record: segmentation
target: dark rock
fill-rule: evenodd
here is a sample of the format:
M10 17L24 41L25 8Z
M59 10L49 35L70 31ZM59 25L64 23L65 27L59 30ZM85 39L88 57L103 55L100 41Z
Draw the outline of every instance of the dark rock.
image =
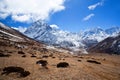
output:
M18 51L18 54L26 54L22 51Z
M25 71L21 73L20 76L21 77L26 77L31 74L30 73L29 71Z
M5 67L3 70L2 74L1 75L7 74L5 75L7 75L11 73L15 73L13 72L18 73L20 74L20 77L26 77L31 74L30 73L29 71L25 71L22 67L18 67L10 66L9 67Z
M78 60L78 62L81 62L81 60Z
M35 63L38 64L39 64L44 67L47 66L48 62L45 60L40 60Z
M70 65L66 62L61 62L57 64L57 68L65 68L69 66Z
M22 57L26 57L26 55L22 55Z
M0 53L0 57L8 57L12 55Z
M100 64L102 63L92 60L87 60L87 62L91 63Z

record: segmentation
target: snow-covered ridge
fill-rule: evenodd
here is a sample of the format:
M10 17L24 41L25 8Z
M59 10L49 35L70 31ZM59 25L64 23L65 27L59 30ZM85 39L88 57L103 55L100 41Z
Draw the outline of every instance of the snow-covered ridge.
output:
M14 37L15 38L22 39L24 38L19 37L9 33L5 32L1 30L0 31L1 32L7 35Z
M25 36L18 31L15 30L11 28L0 22L0 38L3 39L4 39L17 42L25 42L25 41L29 39L25 37L27 36Z
M70 47L83 48L90 46L93 44L95 44L103 40L108 37L113 36L115 36L119 31L120 33L120 27L114 27L110 29L104 30L100 28L91 29L91 30L84 31L81 33L73 33L66 31L65 31L58 29L52 28L46 23L40 20L39 22L39 20L36 22L26 30L24 34L39 41L41 41L49 45L51 45L70 48Z
M39 41L41 41L50 45L58 46L63 47L84 47L84 44L81 43L81 36L80 38L78 34L71 33L66 31L63 31L58 29L52 28L47 24L46 23L37 21L38 22L35 22L32 26L28 28L25 32L26 35Z
M73 33L66 31L65 31L58 29L52 28L46 23L40 20L40 21L35 22L32 26L28 27L28 28L25 32L24 34L39 41L41 41L49 45L60 46L60 47L75 48L84 48L90 46L99 42L103 40L108 37L117 35L118 32L120 32L120 27L114 27L106 30L100 29L102 28L97 28L81 32L82 33Z

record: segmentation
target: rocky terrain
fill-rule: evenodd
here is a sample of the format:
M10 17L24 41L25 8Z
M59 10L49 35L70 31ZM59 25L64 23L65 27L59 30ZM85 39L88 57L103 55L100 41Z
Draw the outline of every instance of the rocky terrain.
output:
M77 56L68 54L60 53L56 52L52 55L48 54L50 53L44 54L40 54L36 53L35 55L31 55L31 54L25 51L23 52L26 54L18 54L18 52L12 52L8 53L4 51L1 53L5 54L7 54L6 53L10 55L9 57L0 57L0 79L3 80L97 80L119 80L120 78L120 60L120 56L116 55L112 55L104 54L99 53L90 55L81 55ZM4 69L7 68L11 67L12 66L13 68L15 67L19 67L25 70L25 71L29 71L30 74L26 74L26 76L21 76L21 74L19 74L19 69L17 72L13 71L11 71L11 73L8 71L6 71L6 74L2 74L4 73ZM40 61L38 60L42 60L47 61L47 64L45 65L35 64ZM66 64L61 64L59 68L58 65L58 64L64 62L69 64L67 67ZM22 75L24 75L23 72ZM8 73L10 74L7 74Z

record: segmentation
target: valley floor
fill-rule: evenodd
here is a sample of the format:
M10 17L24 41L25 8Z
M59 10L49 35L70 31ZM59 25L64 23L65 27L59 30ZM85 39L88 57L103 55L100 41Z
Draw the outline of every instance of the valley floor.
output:
M72 56L67 56L63 58L59 58L57 55L53 57L43 58L41 59L47 60L48 62L48 69L46 69L37 64L36 65L36 61L40 60L41 58L35 57L30 57L30 55L28 55L25 57L21 57L20 54L16 54L18 55L13 55L9 57L0 57L0 80L120 80L120 55L115 55L99 54L95 55L95 54L88 55ZM30 75L24 78L19 78L16 73L12 73L7 75L1 75L2 71L4 67L9 67L7 66L12 66L23 67L25 70L30 71ZM65 62L69 63L69 67L65 68L57 68L56 65L60 62ZM101 63L102 64L98 64L87 62L87 60L93 60Z

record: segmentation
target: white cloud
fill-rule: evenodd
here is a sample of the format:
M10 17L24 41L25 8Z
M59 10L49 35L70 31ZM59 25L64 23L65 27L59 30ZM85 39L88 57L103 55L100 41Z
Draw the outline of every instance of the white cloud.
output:
M18 27L12 27L12 28L17 30L23 33L25 32L27 28L25 27L20 26Z
M26 22L30 20L30 16L28 15L20 15L22 16L17 15L13 15L12 18L13 20L21 22Z
M65 0L0 0L0 18L6 18L6 17L11 15L13 20L20 21L20 22L24 22L29 21L27 22L31 21L35 21L39 19L44 20L48 19L50 15L51 14L52 14L59 11L64 10L65 8L64 4Z
M52 28L59 29L59 27L57 25L53 24L49 26Z
M90 10L94 10L96 7L101 6L103 5L103 1L102 1L100 2L99 2L95 4L88 6L89 11Z
M92 17L96 15L92 13L93 14L90 14L84 18L83 17L83 21L87 21L88 20Z

